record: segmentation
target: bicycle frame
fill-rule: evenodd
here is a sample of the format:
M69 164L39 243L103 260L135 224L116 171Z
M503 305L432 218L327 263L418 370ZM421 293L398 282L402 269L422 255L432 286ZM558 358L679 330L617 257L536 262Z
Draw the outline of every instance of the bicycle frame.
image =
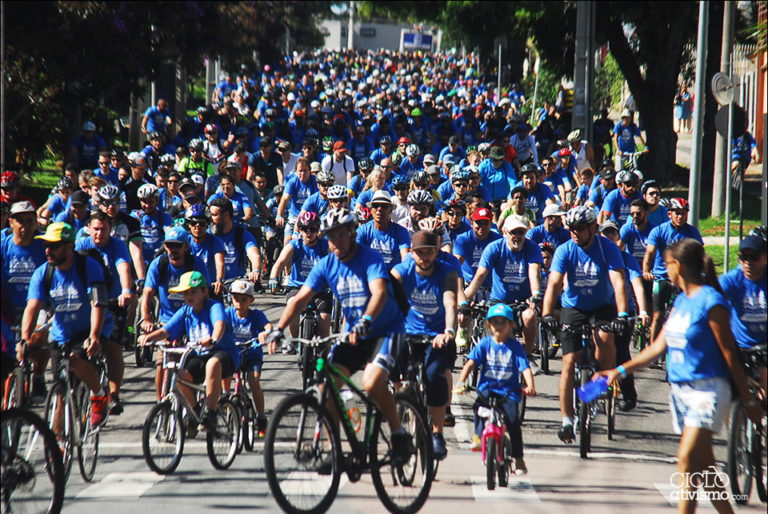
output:
M496 439L496 448L502 448L503 442L503 437L506 432L506 426L503 415L499 409L496 398L491 397L491 407L485 407L490 410L489 415L485 423L481 438L482 440L482 459L485 463L487 439L491 438ZM498 451L496 456L497 462L502 463L502 452ZM478 407L478 416L483 417L480 413L483 407Z
M206 387L184 380L178 376L178 370L183 369L189 357L195 349L197 345L189 345L186 347L169 347L165 344L158 344L163 353L163 368L165 372L163 383L163 391L167 391L163 396L161 401L170 401L175 409L185 408L188 414L192 416L195 422L200 422L200 418L193 407L182 393L178 387L179 383L205 395ZM181 359L178 361L168 358L174 354L181 355ZM171 370L169 380L167 370Z

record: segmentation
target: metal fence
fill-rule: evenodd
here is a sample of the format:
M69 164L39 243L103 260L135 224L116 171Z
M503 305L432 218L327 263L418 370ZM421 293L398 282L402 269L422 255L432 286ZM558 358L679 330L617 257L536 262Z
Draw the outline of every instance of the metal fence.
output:
M747 117L747 128L751 134L755 134L757 116L761 115L757 111L757 62L755 57L756 45L750 45L736 44L733 50L733 80L738 86L738 90L734 100L745 110Z

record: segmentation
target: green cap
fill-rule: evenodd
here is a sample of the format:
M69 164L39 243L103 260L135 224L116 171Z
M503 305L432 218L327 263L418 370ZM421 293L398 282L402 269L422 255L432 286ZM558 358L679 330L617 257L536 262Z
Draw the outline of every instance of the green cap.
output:
M180 278L178 285L167 290L171 293L182 293L192 288L201 287L207 287L208 285L204 276L198 271L185 272Z
M41 239L48 243L69 242L75 242L75 233L71 225L63 222L57 222L48 225L45 234L36 236L35 239Z

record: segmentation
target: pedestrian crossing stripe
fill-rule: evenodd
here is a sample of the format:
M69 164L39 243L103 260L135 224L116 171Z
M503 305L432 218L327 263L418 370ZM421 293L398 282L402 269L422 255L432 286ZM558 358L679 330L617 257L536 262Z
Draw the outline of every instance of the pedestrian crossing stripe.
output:
M510 476L508 487L501 487L497 485L494 490L488 490L487 486L486 477L476 476L471 476L472 488L472 492L476 501L484 502L491 501L510 501L541 502L530 479Z

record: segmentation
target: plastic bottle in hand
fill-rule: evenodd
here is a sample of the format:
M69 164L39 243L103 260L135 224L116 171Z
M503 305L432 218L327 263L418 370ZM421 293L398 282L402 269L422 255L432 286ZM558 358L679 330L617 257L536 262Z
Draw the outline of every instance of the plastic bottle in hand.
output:
M608 390L608 384L606 376L602 376L597 379L590 381L578 388L577 393L580 400L585 403L589 403L597 398Z

